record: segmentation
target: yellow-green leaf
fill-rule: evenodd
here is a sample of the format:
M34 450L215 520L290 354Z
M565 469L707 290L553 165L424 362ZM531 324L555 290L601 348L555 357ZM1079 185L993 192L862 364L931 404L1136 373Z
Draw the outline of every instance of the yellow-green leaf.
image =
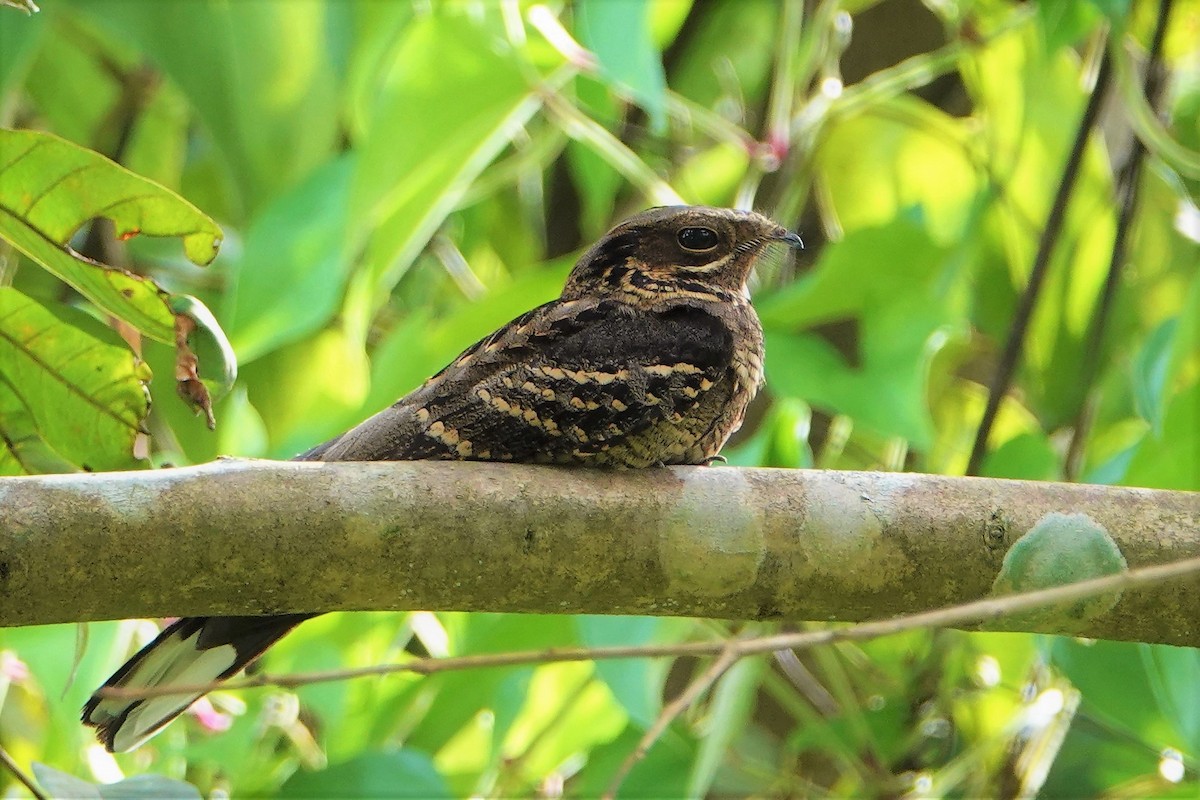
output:
M67 245L71 236L92 218L111 218L119 235L181 236L188 257L197 264L208 264L215 256L221 240L220 228L194 206L165 188L127 170L99 154L49 134L34 131L0 130L0 237L12 243L22 253L74 287L104 311L128 322L146 335L169 344L174 341L174 316L169 305L169 295L149 279L100 265L77 254Z
M61 471L130 469L140 465L134 454L134 443L150 407L146 384L151 378L149 367L122 345L108 343L65 321L11 287L0 288L0 474L26 474Z

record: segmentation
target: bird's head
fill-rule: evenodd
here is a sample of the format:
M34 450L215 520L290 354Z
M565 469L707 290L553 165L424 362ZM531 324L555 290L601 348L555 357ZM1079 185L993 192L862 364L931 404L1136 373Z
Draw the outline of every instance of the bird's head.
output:
M562 298L571 299L596 294L623 294L632 299L651 303L658 299L678 295L717 300L746 295L746 283L756 263L775 245L801 247L800 237L757 212L699 206L672 206L649 209L618 224L580 258L567 280Z

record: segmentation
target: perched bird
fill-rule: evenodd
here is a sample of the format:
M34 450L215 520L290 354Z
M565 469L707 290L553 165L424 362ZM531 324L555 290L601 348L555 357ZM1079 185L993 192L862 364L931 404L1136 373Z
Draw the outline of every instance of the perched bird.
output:
M747 281L755 265L775 245L800 246L800 237L757 213L715 208L681 206L650 209L617 225L577 261L559 298L527 312L472 346L416 390L344 434L297 457L301 460L339 461L440 459L521 462L620 468L709 463L739 424L763 377L763 336L758 318L750 304ZM311 614L184 618L173 623L107 680L106 687L147 687L172 684L203 684L231 677ZM110 751L126 751L139 745L188 707L199 695L174 695L141 699L108 699L96 694L84 706L83 717Z

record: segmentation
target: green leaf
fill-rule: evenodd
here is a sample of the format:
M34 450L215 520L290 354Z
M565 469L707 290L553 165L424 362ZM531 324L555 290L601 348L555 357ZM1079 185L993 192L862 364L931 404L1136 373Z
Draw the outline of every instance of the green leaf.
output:
M1186 387L1188 380L1200 375L1200 329L1200 272L1195 272L1184 298L1183 306L1177 319L1172 351L1168 368L1164 381L1163 395Z
M1073 45L1096 29L1103 19L1100 0L1043 0L1035 4L1040 31L1046 42L1047 50L1052 51L1059 47Z
M110 784L94 784L35 761L33 771L39 785L52 796L58 798L71 798L81 800L200 800L201 794L195 787L187 783L152 774L139 775Z
M384 78L360 153L350 200L350 218L373 232L366 252L366 267L353 283L346 316L356 325L364 325L377 304L382 302L477 176L503 148L514 133L541 105L515 52L498 47L491 34L466 19L448 13L428 16L409 25L384 68Z
M1200 651L1195 648L1163 645L1141 644L1139 648L1152 691L1163 714L1173 725L1180 739L1178 748L1192 758L1200 757Z
M1126 18L1129 12L1131 0L1088 0L1088 2L1111 20L1115 22L1119 22ZM1057 0L1041 0L1040 5L1053 4Z
M1062 747L1050 768L1050 773L1038 796L1050 798L1104 797L1114 787L1144 781L1156 772L1160 758L1159 752L1136 738L1117 735L1078 717L1076 723L1071 726ZM1153 792L1157 798L1171 797L1164 782L1156 781ZM1183 797L1195 797L1195 787L1188 787ZM1116 684L1123 675L1113 674L1111 683ZM1088 695L1085 691L1083 707L1088 710ZM1133 696L1139 699L1143 697L1142 693L1134 691Z
M324 164L299 185L276 199L256 216L246 235L244 251L236 266L236 279L225 319L234 348L244 363L315 331L329 321L338 307L350 260L348 240L352 226L347 210L350 183L355 167L354 157L348 154Z
M319 772L297 772L283 786L276 796L280 798L317 798L346 797L436 798L453 796L429 755L417 750L405 748L394 752L368 752Z
M749 439L742 441L736 448L728 448L723 452L732 466L755 466L800 469L813 468L814 458L808 439L811 428L812 410L805 401L780 396L771 406L766 417Z
M196 264L208 264L216 255L222 238L219 227L191 204L166 189L127 170L103 156L46 133L24 130L1 130L0 135L0 205L55 244L64 245L85 222L100 216L112 220L120 237L127 238L139 234L182 238L187 256Z
M666 659L631 659L627 660L601 660L596 662L596 672L605 683L636 725L644 730L650 727L661 711L663 688L671 662ZM661 618L647 617L582 615L575 618L581 643L589 647L640 645L663 641L662 633L668 626L668 621Z
M41 788L48 792L54 797L63 797L76 798L80 800L100 800L99 787L92 783L52 768L44 764L35 762L32 766L32 770Z
M242 209L249 214L294 183L330 156L339 135L341 75L348 43L350 3L229 3L206 0L177 4L147 3L136 0L90 0L78 6L110 32L115 40L134 43L177 84L224 155L224 164L240 192Z
M1149 422L1155 431L1161 433L1164 412L1170 389L1167 383L1179 319L1173 318L1165 321L1147 335L1142 347L1135 355L1132 366L1134 395L1138 413Z
M250 400L256 408L271 410L263 416L271 441L270 457L289 458L331 436L338 434L355 421L366 394L369 381L369 364L361 346L338 328L329 328L310 338L280 348L248 365L244 372Z
M1097 719L1105 726L1123 734L1130 734L1137 740L1148 743L1152 750L1158 750L1165 746L1179 747L1178 734L1163 714L1154 686L1146 671L1150 663L1140 650L1148 645L1126 642L1082 641L1061 637L1051 637L1048 652L1051 663L1065 674L1082 695L1081 712Z
M236 375L236 361L217 322L198 299L164 291L150 279L84 259L67 244L77 230L94 217L110 218L123 239L139 234L182 237L187 256L199 265L213 260L219 247L221 232L214 222L181 197L97 154L47 133L0 130L0 238L73 287L104 311L128 323L148 337L176 345L176 373L180 395L196 409L205 412L212 427L211 395L225 393ZM199 329L214 346L203 376L189 344L190 334Z
M695 754L695 742L678 734L675 728L669 728L642 759L636 763L622 784L618 796L624 798L680 798L689 797L686 791L690 770ZM609 787L614 776L624 761L639 744L643 732L638 726L629 726L624 733L610 743L594 748L589 754L586 765L577 778L574 796L583 798L600 797Z
M395 655L397 631L403 629L406 614L391 612L361 613L323 615L302 625L268 653L267 668L278 673L291 674L370 666L391 660ZM381 705L401 693L409 678L397 676L383 681L338 681L299 687L296 693L306 712L318 720L324 750L330 760L336 762L351 758L369 747L382 745L388 737L372 737L371 726L363 724L361 720L371 718ZM345 580L353 580L348 568Z
M500 753L505 758L519 760L519 770L505 770L513 774L511 779L503 779L495 796L527 794L542 784L546 776L554 773L576 756L610 741L627 728L628 716L603 682L595 679L594 664L587 662L542 664L535 670L519 714L504 739ZM449 747L439 752L439 764L446 771L464 771L451 766Z
M0 95L6 95L24 76L42 39L46 26L46 15L41 15L23 18L16 15L0 13L0 40L4 45L0 50Z
M146 384L150 378L150 369L123 346L107 343L66 322L14 289L0 286L0 429L5 447L0 454L0 474L19 474L61 469L66 464L88 470L131 469L140 465L132 450L150 406Z
M919 218L922 227L939 245L961 241L975 222L974 200L981 188L978 166L972 164L967 124L928 104L909 96L898 96L874 106L869 110L843 118L834 118L815 155L816 174L822 185L825 211L850 236L855 230L882 227L904 217ZM870 269L860 280L874 280L876 271Z
M1128 470L1122 481L1125 485L1188 491L1200 491L1200 460L1196 457L1200 448L1200 381L1189 388L1179 392L1168 403L1160 432L1148 431L1134 454Z
M600 63L601 74L612 82L619 93L630 95L648 114L653 132L661 136L666 130L666 82L661 53L655 44L650 29L650 7L642 0L580 0L575 6L575 22L580 41L595 54Z
M767 382L775 393L802 399L813 405L848 415L880 433L905 437L925 448L934 436L926 395L929 366L958 319L957 298L963 263L933 241L924 229L902 218L887 226L854 230L843 241L827 246L816 268L809 275L757 304L766 333ZM857 322L858 366L818 335L793 332L796 328L834 322ZM878 403L877 397L889 397L888 403Z
M1088 98L1077 57L1068 47L1049 51L1033 20L1021 29L996 41L995 46L969 50L971 83L977 109L991 120L986 154L989 175L1000 176L1002 188L988 208L978 240L992 256L982 266L972 302L980 309L979 328L999 343L1007 334L1015 298L1026 284L1040 234L1071 147L1075 123L1063 124L1064 119L1077 121ZM1036 413L1047 430L1070 424L1081 402L1077 367L1084 355L1086 334L1108 267L1115 228L1112 167L1103 147L1088 147L1080 167L1078 179L1026 336L1019 379L1026 395L1025 404Z
M743 658L733 665L717 684L709 710L708 731L702 740L688 780L687 797L704 797L708 795L727 750L742 734L754 709L758 690L765 668L765 659L760 657Z
M197 788L191 784L154 774L141 774L110 784L102 784L97 787L101 800L201 800L201 795Z
M1020 434L1006 441L986 457L981 472L982 476L1026 480L1037 480L1050 481L1058 479L1062 473L1060 459L1051 442L1042 432Z
M407 740L432 752L439 751L483 709L489 709L496 715L492 726L493 758L499 757L499 746L524 704L526 691L535 668L531 665L471 672L445 673L425 678L425 690L437 689L426 716ZM462 623L456 641L452 641L452 653L472 654L575 645L572 622L567 618L554 616L480 613L461 617Z
M68 461L43 439L30 409L8 381L4 370L0 370L0 435L3 439L3 449L0 453L0 475L39 474L55 474L79 471L79 466Z
M677 43L678 50L672 57L671 87L682 95L706 107L715 107L735 119L745 118L764 96L769 82L774 49L762 44L776 38L781 10L778 3L766 2L709 3L703 13L697 15L691 31Z

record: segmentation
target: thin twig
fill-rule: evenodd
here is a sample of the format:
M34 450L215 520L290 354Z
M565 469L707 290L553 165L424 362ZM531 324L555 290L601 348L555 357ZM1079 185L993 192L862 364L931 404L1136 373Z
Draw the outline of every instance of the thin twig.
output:
M1135 132L1126 168L1122 170L1118 187L1118 195L1121 204L1106 279L1094 313L1089 323L1079 375L1080 405L1073 427L1064 466L1064 477L1070 481L1076 480L1080 472L1086 442L1094 416L1096 399L1092 387L1099 373L1104 337L1125 260L1127 238L1137 207L1141 171L1147 149ZM1161 85L1160 66L1161 53L1171 11L1173 0L1160 0L1157 19L1148 56L1143 90L1152 109L1156 106Z
M1002 400L1008 392L1022 353L1024 341L1049 263L1050 257L1058 241L1068 204L1076 182L1086 145L1108 87L1111 71L1111 58L1104 48L1096 82L1078 126L1073 144L1060 181L1043 231L1028 282L1015 310L1011 329L988 395L987 403L968 462L967 475L978 475L987 452L987 443Z
M0 745L0 764L9 770L22 785L24 785L36 800L49 800L48 796L43 793L38 787L32 778L23 771L16 763L4 748Z
M636 747L627 756L613 777L607 789L601 797L605 800L612 800L631 770L645 757L652 746L662 735L670 724L704 692L710 687L742 656L737 647L739 639L731 639L725 645L719 656L710 667L695 679L670 703L664 707L654 722L639 741Z
M1161 565L1149 566L1051 588L979 600L938 609L861 623L845 628L789 633L755 638L662 645L585 648L559 648L457 657L417 659L412 661L351 669L283 675L262 674L233 681L132 688L106 686L97 693L103 697L128 699L183 694L201 694L218 689L237 689L266 686L288 688L338 680L398 673L430 674L467 669L606 659L719 655L733 642L740 656L767 653L782 649L804 649L841 641L865 641L914 629L951 627L982 623L1029 610L1113 592L1144 587L1200 572L1200 556Z

